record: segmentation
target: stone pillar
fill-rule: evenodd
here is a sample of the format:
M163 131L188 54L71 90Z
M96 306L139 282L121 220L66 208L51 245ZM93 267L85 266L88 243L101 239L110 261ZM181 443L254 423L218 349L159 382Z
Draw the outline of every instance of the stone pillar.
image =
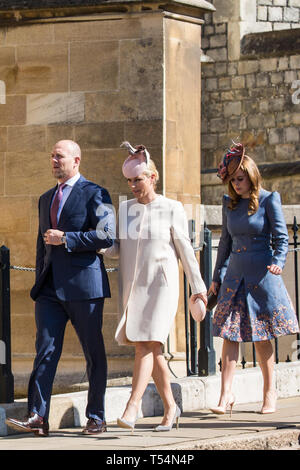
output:
M180 21L174 15L166 13L164 19L165 76L164 103L164 182L164 193L168 197L180 200L184 204L189 219L199 219L200 203L200 173L201 169L200 146L201 112L200 108L201 100L201 25L203 21L199 19L191 19L187 17ZM175 360L184 359L185 346L183 292L180 299L179 309L170 339L169 347ZM172 365L178 373L181 373L173 361ZM201 229L198 223L196 231ZM181 367L185 368L184 361Z
M30 2L15 1L13 7L7 7L0 11L0 78L6 86L6 103L0 105L0 203L1 211L0 232L2 243L10 248L12 265L34 266L37 225L37 203L39 195L55 184L51 176L49 157L53 144L63 138L70 138L79 142L83 155L81 169L82 175L109 189L117 209L120 195L131 198L121 171L125 151L118 147L125 138L134 144L143 143L148 147L161 175L159 192L188 204L200 204L200 41L204 13L215 10L206 0L160 2L160 4L133 0L125 3L99 1L88 7L88 2L73 0L71 8L68 1L57 1L57 8L47 7L43 1L40 9L31 8ZM34 306L28 294L35 278L32 273L12 271L12 336L13 370L18 391L24 392L34 356ZM132 370L133 348L118 346L114 340L114 332L118 321L117 306L117 273L110 273L113 298L106 301L104 319L104 333L111 377L127 374ZM55 390L66 390L66 375L68 384L84 380L84 361L79 343L72 328L68 326L63 354L58 371ZM180 313L170 341L172 352L184 351L182 313Z

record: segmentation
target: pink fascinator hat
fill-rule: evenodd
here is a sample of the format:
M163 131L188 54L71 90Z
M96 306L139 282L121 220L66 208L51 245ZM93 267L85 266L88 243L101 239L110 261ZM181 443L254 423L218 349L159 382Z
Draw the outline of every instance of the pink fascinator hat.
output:
M134 178L140 175L148 169L148 164L150 159L150 155L145 146L139 145L135 147L131 146L130 142L124 141L120 147L124 147L128 150L129 154L127 158L124 162L122 168L123 175L127 178Z
M189 307L191 314L193 318L196 322L200 322L203 320L204 320L206 313L206 308L205 304L201 298L197 298L194 303L190 297L189 302Z

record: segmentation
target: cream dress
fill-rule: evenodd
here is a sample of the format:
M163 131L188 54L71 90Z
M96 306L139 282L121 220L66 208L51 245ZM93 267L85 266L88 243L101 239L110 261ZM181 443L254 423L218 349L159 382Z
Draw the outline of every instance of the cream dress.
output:
M120 321L116 331L115 338L121 345L139 341L157 341L163 344L167 338L177 310L179 293L179 276L178 259L180 259L189 282L193 294L206 292L206 287L202 279L197 261L189 237L187 220L183 206L180 202L158 195L153 201L147 204L138 203L136 199L120 203L118 222L117 237L114 246L104 251L105 256L112 258L119 258L119 281Z

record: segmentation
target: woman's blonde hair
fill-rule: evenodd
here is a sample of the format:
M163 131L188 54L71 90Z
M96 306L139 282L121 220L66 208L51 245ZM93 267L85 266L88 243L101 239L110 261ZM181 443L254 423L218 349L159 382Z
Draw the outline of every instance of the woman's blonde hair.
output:
M252 215L257 212L259 205L259 191L261 188L261 181L262 179L258 168L256 164L252 158L246 155L245 154L243 162L240 169L246 173L250 181L251 186L250 189L250 194L248 210L248 215ZM231 211L235 209L238 203L241 198L234 190L230 179L228 185L228 192L231 200L228 206Z
M148 177L150 177L153 173L155 176L154 186L156 189L157 184L159 180L159 173L153 160L151 158L148 163L148 169L143 172L144 175Z

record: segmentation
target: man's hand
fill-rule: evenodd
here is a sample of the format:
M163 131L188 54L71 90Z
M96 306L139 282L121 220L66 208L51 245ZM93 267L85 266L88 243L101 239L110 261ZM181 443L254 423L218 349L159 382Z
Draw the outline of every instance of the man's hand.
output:
M65 233L61 231L56 229L48 229L44 234L44 240L45 244L50 245L60 245L62 244L62 240L61 239L64 234Z

